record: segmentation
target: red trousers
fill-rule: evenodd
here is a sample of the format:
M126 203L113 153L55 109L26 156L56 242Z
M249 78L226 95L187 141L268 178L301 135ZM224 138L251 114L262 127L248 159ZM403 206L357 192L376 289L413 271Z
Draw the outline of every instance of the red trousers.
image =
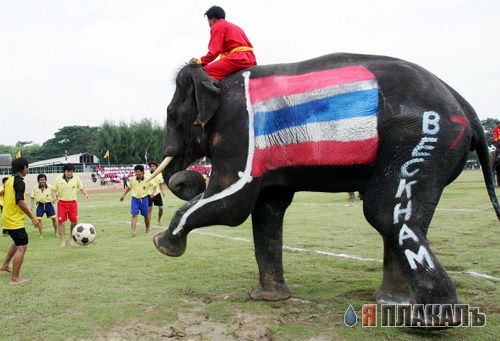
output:
M202 68L212 77L217 80L220 80L229 75L237 71L256 65L256 59L254 53L251 51L245 51L241 52L237 52L230 54L224 58L211 63Z

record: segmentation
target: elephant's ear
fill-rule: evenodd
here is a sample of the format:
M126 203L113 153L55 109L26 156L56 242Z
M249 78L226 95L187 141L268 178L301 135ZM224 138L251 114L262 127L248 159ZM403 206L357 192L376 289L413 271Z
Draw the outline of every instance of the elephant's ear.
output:
M196 103L198 112L198 115L194 123L195 125L199 125L204 127L213 116L219 107L220 103L220 98L221 90L218 86L218 82L209 76L205 72L203 77L194 77L193 81L194 83Z

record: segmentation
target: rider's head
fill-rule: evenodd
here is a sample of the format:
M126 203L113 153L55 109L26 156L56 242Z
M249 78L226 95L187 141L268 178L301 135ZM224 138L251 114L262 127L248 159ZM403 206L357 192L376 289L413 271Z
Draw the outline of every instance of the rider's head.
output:
M221 7L217 6L212 6L206 11L204 15L206 16L208 20L217 19L225 19L225 12Z

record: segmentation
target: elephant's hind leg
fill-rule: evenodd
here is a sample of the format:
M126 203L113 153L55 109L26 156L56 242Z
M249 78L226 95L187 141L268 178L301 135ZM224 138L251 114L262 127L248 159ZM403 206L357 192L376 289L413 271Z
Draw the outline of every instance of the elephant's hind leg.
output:
M260 278L260 284L251 290L250 295L251 299L274 301L286 299L291 296L290 291L285 283L283 275L282 254L282 232L284 213L292 201L294 193L281 188L270 188L261 192L252 214L253 232L255 248L255 254L258 265Z

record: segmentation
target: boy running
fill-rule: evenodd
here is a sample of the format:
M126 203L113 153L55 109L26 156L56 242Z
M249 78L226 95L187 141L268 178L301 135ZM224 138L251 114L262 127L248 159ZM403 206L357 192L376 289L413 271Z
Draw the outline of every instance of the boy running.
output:
M10 284L17 285L29 282L29 279L20 277L20 271L28 243L28 235L25 229L25 215L29 216L35 227L38 227L39 221L31 212L24 200L25 190L25 184L23 179L28 173L28 161L24 158L17 158L12 161L12 168L13 176L9 177L5 184L4 193L4 205L2 215L2 222L4 230L7 230L13 242L8 251L4 262L0 268L0 271L11 272ZM8 268L12 259L13 265L12 269Z
M153 187L152 182L147 182L144 176L144 165L137 165L134 167L135 177L130 180L129 184L119 201L123 201L126 195L130 191L132 191L131 210L132 217L131 220L131 229L132 237L136 237L136 231L137 217L139 213L143 216L146 228L146 232L150 232L150 221L148 216L149 212L149 195Z
M78 188L90 202L90 197L84 188L78 176L74 175L74 166L71 164L66 164L63 168L63 175L56 178L53 188L59 201L58 200L57 214L59 225L60 247L65 247L65 222L69 219L71 223L70 228L70 236L69 241L70 245L73 244L71 236L74 228L78 222L78 214L77 191Z
M2 177L2 184L0 184L0 215L3 210L4 200L4 187L5 183L8 179L8 177L4 177L3 179ZM7 231L6 230L2 230L2 233L4 237L7 237L9 235Z
M55 210L53 204L55 202L55 198L54 194L53 187L47 184L47 178L45 174L38 174L37 179L38 185L33 188L31 194L31 207L34 211L36 206L36 216L40 222L39 227L40 239L43 239L43 215L46 214L46 216L52 220L53 227L56 234L58 233L58 227Z
M148 217L151 222L153 204L159 208L158 215L158 225L161 225L161 218L163 214L163 209L162 190L164 190L165 186L162 174L160 173L152 180L150 182L153 186L149 203L149 210ZM154 161L150 161L149 164L150 171L150 175L154 173L158 167L158 163ZM153 191L158 194L154 195L153 196Z

